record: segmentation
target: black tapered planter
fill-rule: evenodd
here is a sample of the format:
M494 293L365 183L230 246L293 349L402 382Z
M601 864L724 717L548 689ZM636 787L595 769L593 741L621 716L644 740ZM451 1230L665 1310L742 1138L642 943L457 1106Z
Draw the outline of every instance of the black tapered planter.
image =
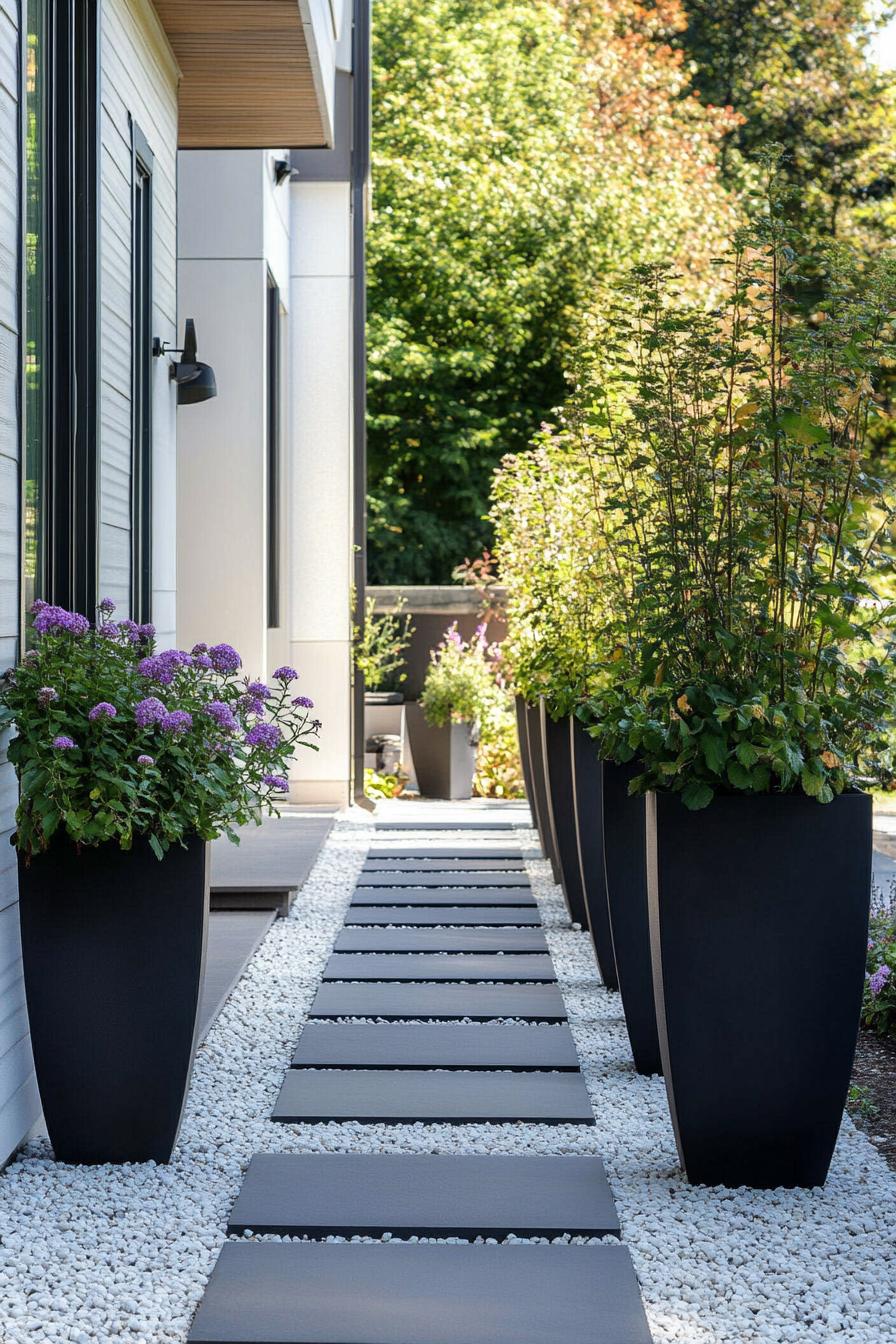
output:
M543 851L551 866L554 881L559 883L559 869L547 801L542 732L540 705L526 704L527 734L533 789L539 826L539 832Z
M651 794L647 803L648 886L655 992L664 1070L681 1164L692 1183L760 1188L821 1186L826 1178L846 1102L856 1043L864 981L871 875L872 799L852 792L824 806L802 795L717 796L705 811L689 812L675 794Z
M650 1075L662 1073L651 966L645 847L645 800L643 796L629 797L628 782L643 769L637 762L625 765L603 762L603 849L610 922L619 989L635 1068L641 1074Z
M537 809L537 800L533 784L533 776L529 746L528 723L525 699L517 694L515 698L515 705L518 741L525 789L534 826L541 840L541 824Z
M571 920L587 929L587 914L578 857L569 725L567 716L556 722L547 712L544 700L541 700L541 713L547 806L556 849L560 883Z
M114 844L78 850L61 836L29 863L19 856L19 904L25 987L35 1068L48 1132L57 1160L74 1163L168 1162L176 1142L193 1060L199 997L203 975L208 913L207 844L194 836L184 848L174 845L160 862L141 837L127 853Z
M602 981L608 989L618 990L618 982L609 915L603 851L603 764L598 756L595 743L580 720L571 715L569 723L574 812L579 866L589 928Z

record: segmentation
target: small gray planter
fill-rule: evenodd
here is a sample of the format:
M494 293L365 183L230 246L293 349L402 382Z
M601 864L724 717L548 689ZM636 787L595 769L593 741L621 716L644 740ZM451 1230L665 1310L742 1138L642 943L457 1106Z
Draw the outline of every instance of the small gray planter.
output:
M428 723L419 704L415 702L408 702L405 707L407 725L416 778L421 795L433 798L466 799L471 797L476 755L476 744L473 723L464 723L435 727Z

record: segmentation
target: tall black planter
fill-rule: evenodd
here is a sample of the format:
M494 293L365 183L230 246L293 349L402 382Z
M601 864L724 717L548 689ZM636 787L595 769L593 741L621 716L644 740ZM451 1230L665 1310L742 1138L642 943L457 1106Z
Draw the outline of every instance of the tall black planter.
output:
M676 795L650 795L647 807L648 886L656 1000L665 1078L681 1162L690 1181L736 1187L821 1186L827 1177L848 1091L863 992L871 874L871 797L854 792L823 806L802 795L718 796L705 811L688 812Z
M580 872L589 928L601 977L607 989L618 990L618 982L609 916L603 849L603 765L597 754L595 743L579 720L571 715L569 723L575 828Z
M528 723L526 711L526 703L522 696L516 695L515 702L518 742L526 795L532 816L533 825L537 831L540 840L542 829L537 807L537 800L533 783L533 776L529 746ZM544 852L543 841L541 846Z
M645 801L643 796L629 797L628 782L642 769L637 763L622 765L605 762L603 768L603 845L610 920L618 982L635 1069L643 1075L662 1073L651 966L645 847Z
M19 857L19 901L25 986L35 1068L49 1136L58 1161L77 1163L168 1162L176 1141L194 1054L198 1002L203 975L208 913L207 844L194 837L185 848L174 846L160 862L141 838L128 853L111 844L78 851L61 837L28 865Z
M541 701L541 720L544 752L547 807L556 847L560 881L571 920L587 928L588 920L578 856L569 727L567 717L555 722L549 715Z
M559 882L560 878L554 838L548 809L540 706L526 704L527 735L532 776L533 795L536 801L536 810L542 847L546 857L551 864L552 874L555 882Z

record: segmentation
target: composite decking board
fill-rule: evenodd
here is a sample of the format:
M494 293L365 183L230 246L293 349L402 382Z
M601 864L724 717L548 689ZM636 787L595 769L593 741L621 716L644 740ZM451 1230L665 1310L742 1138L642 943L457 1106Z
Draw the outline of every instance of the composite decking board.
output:
M374 821L375 832L450 832L455 833L468 832L512 832L520 826L529 827L528 821L513 822L507 821L498 822L484 821L411 821L396 822L395 821Z
M568 1025L429 1023L308 1023L302 1031L292 1062L295 1068L425 1069L429 1068L479 1070L578 1070L579 1063L574 1041Z
M558 1344L652 1344L631 1257L624 1246L527 1245L363 1244L280 1243L243 1241L227 1243L222 1250L188 1336L190 1344Z
M514 1018L538 1021L565 1021L566 1013L562 995L556 984L448 984L340 983L326 982L319 987L309 1012L310 1018L346 1018L447 1020L454 1019L489 1020L501 1018Z
M507 1236L620 1236L618 1217L601 1159L593 1156L259 1153L252 1158L228 1222L228 1234L237 1236L248 1230L262 1234L325 1236L381 1235L446 1237Z
M334 951L338 953L427 953L448 952L473 954L501 952L508 955L527 954L547 952L548 946L543 930L535 928L432 928L356 927L343 929L337 936Z
M204 1039L255 951L273 923L275 916L273 911L247 912L213 911L209 913L205 963L198 1012L198 1041Z
M546 954L506 956L499 954L465 954L403 955L351 953L347 954L333 953L324 969L323 981L404 981L439 982L444 981L555 982L556 975L551 958Z
M291 1068L287 1073L271 1114L272 1120L287 1123L315 1123L346 1122L396 1124L417 1123L495 1123L594 1124L594 1119L584 1078L579 1072L528 1072L381 1070L317 1070Z
M414 857L408 858L393 858L370 855L366 861L361 874L393 872L398 873L415 872L462 873L509 872L526 871L523 858L469 858L463 859Z
M445 908L480 906L536 907L536 902L531 889L520 887L483 888L477 887L370 887L358 886L352 894L352 906L399 906Z
M237 847L224 837L212 842L210 848L211 891L234 892L255 890L272 891L294 890L304 883L332 828L333 816L324 814L267 819L260 827L250 826L238 828L240 843Z
M537 907L514 907L474 906L462 907L368 906L353 903L347 910L345 922L347 926L444 926L465 927L488 926L540 926L541 921Z
M404 887L443 889L480 889L485 890L509 888L531 890L531 885L526 877L518 872L494 873L479 873L467 872L445 873L412 872L404 873L373 873L361 871L356 885L362 889L400 889Z

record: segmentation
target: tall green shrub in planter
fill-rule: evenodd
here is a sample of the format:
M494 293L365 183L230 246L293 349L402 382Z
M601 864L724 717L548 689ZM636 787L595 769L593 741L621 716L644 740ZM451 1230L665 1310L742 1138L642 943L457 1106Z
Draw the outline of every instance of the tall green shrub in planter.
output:
M860 791L883 773L894 702L893 609L878 598L874 578L886 564L892 512L867 462L867 432L876 415L878 374L895 357L896 265L891 257L863 267L844 249L830 248L806 264L771 168L755 225L739 235L719 268L729 296L717 313L694 312L677 302L673 279L654 269L637 272L616 311L614 343L622 375L595 389L592 414L608 469L632 486L617 492L615 534L635 577L635 625L622 631L625 678L596 697L593 707L602 752L639 763L631 788L648 794L648 877L655 992L664 1069L682 1164L691 1180L732 1185L815 1185L825 1180L845 1102L862 997L870 884L871 799ZM807 316L802 274L822 275L825 297Z
M227 644L156 652L152 626L112 620L114 605L106 598L96 627L80 615L38 601L32 610L35 647L2 680L0 722L16 730L8 749L21 785L16 834L24 975L34 1060L49 1136L58 1160L77 1162L168 1161L176 1139L193 1056L208 910L207 841L276 810L276 801L288 792L287 764L297 746L313 747L318 728L308 697L294 694L295 671L277 668L273 687L240 675L240 656Z

